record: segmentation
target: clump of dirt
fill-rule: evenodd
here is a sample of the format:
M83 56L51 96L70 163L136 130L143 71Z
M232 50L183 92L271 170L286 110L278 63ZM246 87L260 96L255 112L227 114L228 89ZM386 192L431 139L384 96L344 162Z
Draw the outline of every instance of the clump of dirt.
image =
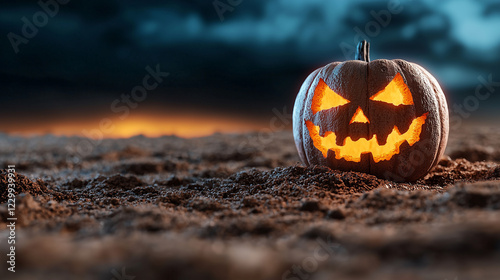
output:
M131 176L114 175L114 176L107 178L99 177L96 181L100 180L105 184L108 189L124 189L128 190L140 186L144 185L143 184L137 177Z
M468 208L477 208L500 209L500 184L496 184L488 182L479 183L471 185L465 184L461 184L457 185L455 189L450 193L450 201L460 206Z
M458 181L472 181L496 179L500 179L500 167L498 164L491 162L474 162L472 163L465 159L452 160L449 158L445 158L439 162L439 164L422 180L418 181L418 183L433 185L440 185L442 186L454 183Z
M38 179L34 182L25 176L17 173L14 173L15 194L27 193L32 195L36 195L49 196L55 199L60 201L66 199L75 199L71 194L64 194L60 192L48 189L47 187L47 183L40 179ZM2 169L0 172L0 203L7 202L8 198L8 181L9 177L7 169Z
M47 196L35 196L35 197L28 193L22 193L16 197L16 206L15 210L16 224L22 227L30 227L33 229L40 227L46 229L46 221L50 221L53 226L51 229L58 230L60 222L64 220L74 212L69 206L68 208L66 202L61 203ZM7 210L7 208L0 207L0 216L6 220L8 217L12 217Z

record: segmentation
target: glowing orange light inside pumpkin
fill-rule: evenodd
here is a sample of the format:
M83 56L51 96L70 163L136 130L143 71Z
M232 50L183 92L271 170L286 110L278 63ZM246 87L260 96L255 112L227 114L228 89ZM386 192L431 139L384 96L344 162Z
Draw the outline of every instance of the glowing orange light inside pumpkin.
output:
M362 154L372 153L374 162L378 162L391 159L395 154L399 154L401 145L406 141L411 146L420 140L420 135L428 113L426 113L421 116L413 119L408 129L405 133L401 134L397 126L394 127L387 137L386 144L382 145L378 143L377 135L373 135L371 139L361 138L355 141L349 136L345 138L342 145L337 145L337 135L331 131L326 132L324 136L319 136L320 128L310 121L306 120L306 125L314 145L323 155L326 158L330 149L335 153L335 159L343 159L354 162L360 162ZM403 105L414 105L412 95L409 89L405 83L401 74L397 73L391 82L382 90L373 95L370 100L383 102L392 104L396 106ZM311 107L314 114L319 111L328 109L346 104L350 102L336 93L328 87L321 78L314 94ZM349 124L356 123L371 123L360 107L358 107Z
M313 115L320 111L329 109L344 105L350 102L350 101L344 98L335 92L325 83L323 79L320 79L313 96L311 108Z
M305 122L314 145L322 154L326 158L329 149L335 152L335 158L339 159L343 158L348 161L361 162L361 155L367 153L371 153L375 162L386 160L390 160L392 156L399 153L399 148L406 140L411 147L420 140L420 135L428 113L426 113L421 116L413 120L409 128L405 133L401 134L396 125L388 136L386 144L379 145L376 134L370 139L363 138L353 141L351 137L346 137L342 146L336 145L336 134L330 131L326 132L324 137L319 135L320 128L309 121Z
M412 95L410 91L404 81L400 73L397 73L393 79L385 88L374 95L369 100L380 101L390 103L396 106L403 105L414 105Z
M360 107L358 107L354 115L349 124L354 123L352 122L363 123L369 123L369 121L367 117L365 115Z

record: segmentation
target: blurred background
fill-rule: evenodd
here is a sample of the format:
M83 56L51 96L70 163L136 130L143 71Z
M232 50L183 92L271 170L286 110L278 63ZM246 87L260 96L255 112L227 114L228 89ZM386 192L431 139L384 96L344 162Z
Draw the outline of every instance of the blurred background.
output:
M41 134L98 136L96 129L105 137L127 137L140 134L154 136L174 134L185 137L203 136L216 132L239 132L290 127L289 117L295 96L303 81L311 71L332 61L341 61L354 58L354 48L358 40L366 39L371 42L371 58L403 59L419 63L433 74L445 90L452 113L454 105L469 102L466 121L498 121L500 98L495 90L500 84L485 87L493 94L486 100L473 99L475 90L484 80L500 81L500 1L457 0L449 1L415 0L407 1L231 0L199 1L63 0L42 0L38 1L3 1L0 5L0 85L0 132L24 135ZM131 93L152 70L161 73L156 87L137 100L130 99ZM277 116L278 123L270 123Z

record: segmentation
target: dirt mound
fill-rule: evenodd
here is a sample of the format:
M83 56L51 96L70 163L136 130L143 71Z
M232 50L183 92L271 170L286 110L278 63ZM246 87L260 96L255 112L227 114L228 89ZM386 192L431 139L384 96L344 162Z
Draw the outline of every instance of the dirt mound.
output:
M442 186L454 183L460 181L466 181L470 182L482 180L500 179L500 165L492 162L469 162L468 160L464 159L451 160L450 158L445 158L422 180L417 183L432 185L440 185Z
M23 175L14 172L15 176L15 194L27 193L33 195L37 195L50 196L57 200L69 199L73 199L73 196L70 194L64 194L60 192L48 189L47 187L47 183L40 179L38 179L34 182ZM8 198L8 170L4 169L0 171L0 203L7 202Z
M78 144L79 138L54 138L50 145L36 144L36 139L16 139L16 150L0 151L0 161L24 163L28 168L15 175L18 188L16 215L23 241L16 245L19 264L18 279L48 278L53 279L72 279L78 274L85 279L118 279L123 270L131 277L150 279L265 279L495 279L499 273L500 168L498 163L479 161L485 159L495 160L500 138L481 133L479 144L495 148L477 151L466 160L446 157L423 179L410 183L398 183L361 173L336 171L324 167L300 165L291 133L281 132L270 135L271 140L267 145L260 144L258 134L222 135L191 139L173 137L116 139L106 139L88 156L68 155L66 147ZM456 134L450 134L450 153L453 158L470 153L464 147L471 146ZM5 171L0 171L0 198L5 202L7 179ZM0 228L5 228L8 204L0 202ZM0 242L0 251L7 252L7 242Z

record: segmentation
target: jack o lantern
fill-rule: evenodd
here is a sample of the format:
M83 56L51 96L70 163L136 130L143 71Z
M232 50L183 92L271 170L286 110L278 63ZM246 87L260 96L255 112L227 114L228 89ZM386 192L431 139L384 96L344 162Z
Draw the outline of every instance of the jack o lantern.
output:
M302 161L307 165L324 165L337 170L362 172L397 181L414 181L424 176L437 164L445 149L448 136L448 110L445 97L436 79L421 66L402 60L369 60L369 43L363 41L358 44L356 60L331 63L312 72L303 84L296 98L293 113L293 130L295 143Z

